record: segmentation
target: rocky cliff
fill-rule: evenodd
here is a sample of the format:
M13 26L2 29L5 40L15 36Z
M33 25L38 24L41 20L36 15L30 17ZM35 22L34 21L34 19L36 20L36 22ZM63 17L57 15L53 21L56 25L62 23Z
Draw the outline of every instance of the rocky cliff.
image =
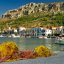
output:
M7 11L6 13L2 15L2 18L17 18L25 15L29 15L34 13L43 12L64 12L64 2L60 2L62 3L30 3L20 7L17 9Z

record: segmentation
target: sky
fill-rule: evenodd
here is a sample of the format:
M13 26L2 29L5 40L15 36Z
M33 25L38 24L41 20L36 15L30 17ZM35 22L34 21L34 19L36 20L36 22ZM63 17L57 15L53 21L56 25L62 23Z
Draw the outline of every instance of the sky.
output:
M64 0L0 0L0 16L6 12L6 11L18 8L21 6L31 2L40 3L40 2L44 3L51 2L61 2L59 1L63 2Z

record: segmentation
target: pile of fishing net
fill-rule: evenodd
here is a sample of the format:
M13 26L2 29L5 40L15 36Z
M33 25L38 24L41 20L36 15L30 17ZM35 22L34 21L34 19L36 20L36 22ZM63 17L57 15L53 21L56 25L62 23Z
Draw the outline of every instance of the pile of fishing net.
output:
M5 42L1 44L0 45L0 62L13 61L23 59L21 60L26 59L31 59L39 57L48 57L52 55L52 51L50 51L47 47L43 46L42 45L37 47L32 51L26 51L28 50L24 51L20 51L18 47L15 42Z
M18 48L15 42L5 42L1 44L0 45L0 63L2 61L6 61L13 60L18 58L18 54L17 56L18 52Z
M53 54L51 50L46 47L42 45L40 46L39 46L34 49L34 51L38 56L39 57L48 57L52 55Z

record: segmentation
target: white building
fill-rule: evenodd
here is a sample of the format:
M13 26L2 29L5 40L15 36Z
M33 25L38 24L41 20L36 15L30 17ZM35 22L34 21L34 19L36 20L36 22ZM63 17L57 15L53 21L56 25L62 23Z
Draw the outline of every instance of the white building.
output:
M60 26L60 31L63 36L64 34L64 27L62 26Z
M22 31L27 29L24 27L19 27L19 31Z
M17 33L18 32L17 29L14 28L14 33Z
M19 27L19 33L22 37L23 36L27 33L25 33L26 29L25 27Z
M51 35L52 34L52 30L50 29L45 29L45 36Z
M32 36L37 37L41 35L42 35L41 30L42 29L37 27L35 28L31 28L31 34Z

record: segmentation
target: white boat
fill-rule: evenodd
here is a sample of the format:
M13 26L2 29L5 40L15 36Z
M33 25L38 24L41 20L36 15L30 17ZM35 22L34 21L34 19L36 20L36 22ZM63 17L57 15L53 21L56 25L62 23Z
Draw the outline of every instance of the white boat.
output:
M8 37L12 37L11 34L10 36L6 36Z
M55 44L64 45L64 38L57 38Z
M38 38L45 38L43 36L39 36Z
M26 38L31 38L31 36L27 36Z
M62 41L64 40L64 37L59 38L61 37L57 38L57 40Z
M44 39L48 39L45 35Z
M14 38L19 38L21 36L19 35L12 34L11 36Z
M6 36L0 35L0 37L4 37Z
M38 38L48 39L47 36L39 36Z

